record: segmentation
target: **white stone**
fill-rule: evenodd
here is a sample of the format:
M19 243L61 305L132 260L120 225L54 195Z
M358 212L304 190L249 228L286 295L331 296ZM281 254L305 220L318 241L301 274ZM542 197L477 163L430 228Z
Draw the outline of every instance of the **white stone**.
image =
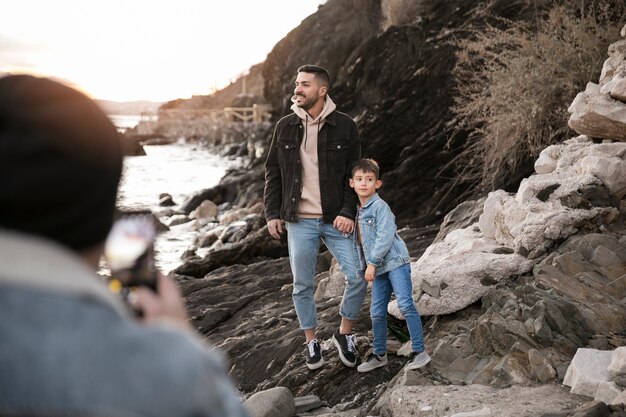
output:
M250 213L250 209L244 208L235 209L229 210L218 217L219 222L224 225L229 224L242 219Z
M210 200L205 200L190 214L190 218L195 219L215 219L218 213L218 209L217 205Z
M626 160L616 157L604 157L595 155L591 155L584 158L580 161L580 166L583 172L589 173L600 179L613 195L620 199L626 194Z
M596 392L594 396L594 400L603 402L606 404L610 404L614 400L621 394L622 390L613 382L604 381L599 383Z
M331 267L328 273L328 276L319 280L314 296L315 301L319 301L325 298L334 298L343 294L345 287L345 276L342 272L335 258L333 258L331 262Z
M519 255L503 253L495 253L503 248L492 239L485 238L475 224L464 229L458 229L448 234L444 241L431 245L417 262L412 263L412 280L418 313L423 316L449 314L462 309L483 297L496 283L528 272L534 266L533 262ZM431 288L438 288L438 297L419 292L423 280ZM391 313L397 311L395 299L387 310Z
M626 391L622 391L619 395L610 402L609 405L626 405Z
M608 381L609 376L607 369L611 361L612 352L585 348L579 348L568 368L562 385L571 386L571 392L575 394L583 395L594 398L599 384L604 381Z
M624 41L620 41L610 45L608 49L609 49L609 57L604 61L599 79L600 85L604 85L612 80L616 72L620 66L624 61L626 54L623 49Z
M480 215L478 224L481 231L486 238L495 239L495 215L497 207L501 204L501 202L509 197L508 193L502 190L497 190L489 193L483 207L483 213Z
M516 194L512 196L500 190L489 195L486 200L483 215L479 221L479 226L485 235L496 239L498 243L511 247L518 251L529 251L538 250L550 246L553 241L564 239L577 232L577 226L584 223L601 225L612 221L618 214L618 210L611 207L596 207L589 209L570 209L563 206L560 199L577 192L582 186L596 186L602 184L619 200L626 192L626 163L622 157L626 152L626 143L619 142L595 144L587 137L582 135L558 145L552 145L544 151L556 161L556 168L550 173L533 175L523 180ZM547 197L545 202L536 198L537 194L548 187L553 188L557 186Z
M540 153L540 154L534 165L535 172L539 174L546 174L552 172L556 167L556 161L545 152L545 150Z
M612 380L621 375L626 375L626 346L621 346L614 350L612 354L611 361L607 369L609 376Z
M491 409L488 407L481 408L483 409L473 411L457 413L454 414L450 417L471 417L490 416L491 414Z
M571 115L568 121L569 127L579 133L598 138L626 141L626 104L620 102L612 99L607 95L600 93L600 86L593 83L588 83L586 90L578 94L568 109L568 111ZM612 78L612 73L606 77Z

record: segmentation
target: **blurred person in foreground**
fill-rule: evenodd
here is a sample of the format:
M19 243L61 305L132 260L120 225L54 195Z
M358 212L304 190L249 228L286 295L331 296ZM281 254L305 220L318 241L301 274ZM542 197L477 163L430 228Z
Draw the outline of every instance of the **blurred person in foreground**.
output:
M216 352L210 352L188 323L183 300L170 278L159 276L156 292L141 287L136 294L135 307L144 313L139 320L118 297L110 292L96 273L106 237L111 228L123 159L117 130L94 102L79 92L51 80L24 75L0 77L0 318L0 415L163 416L246 416L243 406L223 367L223 358Z

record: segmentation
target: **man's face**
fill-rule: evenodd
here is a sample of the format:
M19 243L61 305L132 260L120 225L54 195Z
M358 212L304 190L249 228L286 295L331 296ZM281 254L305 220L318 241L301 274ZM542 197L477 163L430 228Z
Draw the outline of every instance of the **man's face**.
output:
M326 91L326 87L320 86L313 73L299 72L296 79L294 92L295 98L295 104L299 107L309 111L318 101L323 100Z

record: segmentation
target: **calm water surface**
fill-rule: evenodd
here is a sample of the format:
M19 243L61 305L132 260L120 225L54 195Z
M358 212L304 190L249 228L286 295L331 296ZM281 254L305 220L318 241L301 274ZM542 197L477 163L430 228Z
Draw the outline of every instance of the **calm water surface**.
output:
M118 196L118 206L124 208L147 208L156 213L164 209L158 206L160 193L169 193L177 204L174 209L178 208L189 195L197 191L217 185L227 169L239 165L239 161L220 157L198 146L181 141L172 145L144 146L147 156L130 156L125 158L123 175ZM184 251L190 247L195 236L194 230L188 225L173 226L170 231L159 235L156 242L156 264L163 272L167 273L182 263L180 257Z

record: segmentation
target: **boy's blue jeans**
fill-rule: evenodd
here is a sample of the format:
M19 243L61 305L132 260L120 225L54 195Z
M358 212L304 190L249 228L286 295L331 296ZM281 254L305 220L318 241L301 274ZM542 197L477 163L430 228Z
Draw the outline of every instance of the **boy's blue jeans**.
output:
M367 283L357 275L355 254L351 234L344 235L330 224L326 224L320 219L299 219L299 222L286 223L290 264L293 275L293 291L292 296L294 305L299 321L301 329L311 329L316 327L316 309L314 301L314 279L320 242L320 238L338 262L343 273L346 277L346 284L340 307L340 315L346 319L357 320L367 289Z
M376 277L372 284L370 314L372 323L373 343L373 351L378 355L386 354L387 325L387 307L390 300L392 291L395 295L400 310L406 321L411 339L412 351L421 353L424 349L421 319L413 301L412 294L412 284L410 272L410 264L405 264L401 266Z

